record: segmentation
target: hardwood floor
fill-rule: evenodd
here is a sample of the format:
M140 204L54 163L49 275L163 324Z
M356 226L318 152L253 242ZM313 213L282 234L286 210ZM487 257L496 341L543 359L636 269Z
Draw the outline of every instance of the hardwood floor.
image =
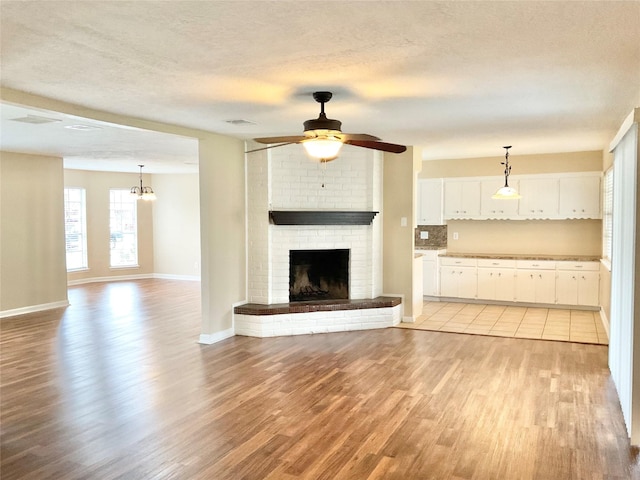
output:
M200 329L199 284L192 282L145 280L71 287L69 308L1 320L1 412L2 427L0 476L3 480L20 479L445 479L565 480L640 478L637 458L629 447L618 401L608 370L606 346L401 329L391 329L260 339L237 336L211 346L196 344Z

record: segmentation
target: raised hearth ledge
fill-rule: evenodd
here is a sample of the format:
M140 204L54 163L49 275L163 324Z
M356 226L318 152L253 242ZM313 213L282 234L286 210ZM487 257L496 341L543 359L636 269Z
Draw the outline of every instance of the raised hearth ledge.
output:
M269 211L269 217L273 224L280 225L370 225L378 211L311 211Z
M401 298L380 296L373 299L355 299L310 301L275 304L268 305L264 304L249 303L234 307L234 313L248 315L277 315L293 313L302 313L328 311L352 310L393 307L401 304Z
M400 297L378 297L374 299L354 300L332 300L269 305L255 304L240 305L234 308L234 334L261 338L268 337L352 331L393 327L400 323L402 316L402 303Z

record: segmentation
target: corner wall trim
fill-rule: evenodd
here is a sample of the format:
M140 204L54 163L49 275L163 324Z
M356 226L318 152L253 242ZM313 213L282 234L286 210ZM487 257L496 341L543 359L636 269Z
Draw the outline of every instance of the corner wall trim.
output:
M202 344L209 345L216 343L236 335L233 328L222 331L211 334L201 334L199 338L198 343Z
M53 302L49 303L24 307L8 310L0 311L0 318L3 318L32 313L48 310L59 308L63 308L69 306L68 299L63 301Z

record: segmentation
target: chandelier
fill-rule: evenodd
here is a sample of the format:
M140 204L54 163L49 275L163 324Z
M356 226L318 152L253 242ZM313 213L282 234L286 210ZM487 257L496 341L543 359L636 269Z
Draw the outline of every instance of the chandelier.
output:
M147 201L156 199L156 196L153 190L150 186L143 186L142 175L142 169L145 165L137 165L140 167L139 182L139 187L138 185L131 187L130 194L135 197L139 200L141 199Z

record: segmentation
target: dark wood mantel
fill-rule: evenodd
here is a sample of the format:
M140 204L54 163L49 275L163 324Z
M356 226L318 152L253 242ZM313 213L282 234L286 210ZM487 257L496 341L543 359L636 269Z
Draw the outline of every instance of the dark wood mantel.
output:
M269 216L272 223L278 225L370 225L378 211L270 211Z

